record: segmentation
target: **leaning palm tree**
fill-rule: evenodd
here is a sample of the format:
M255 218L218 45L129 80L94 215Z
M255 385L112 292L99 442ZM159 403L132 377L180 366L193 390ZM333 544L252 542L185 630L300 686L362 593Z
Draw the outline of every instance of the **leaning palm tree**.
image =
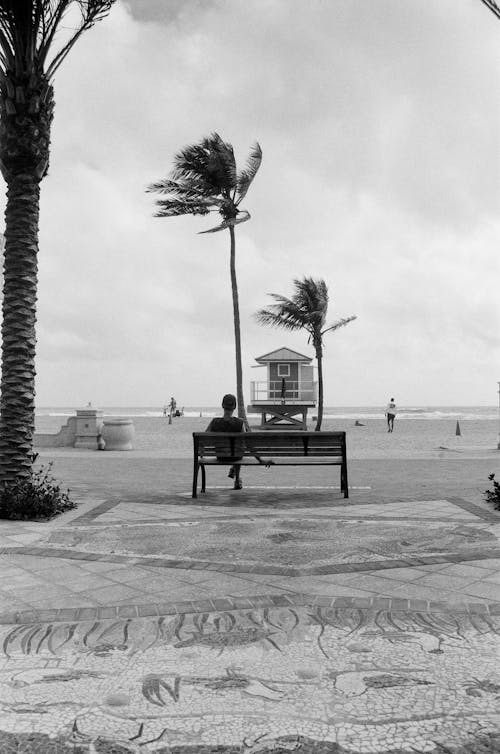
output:
M2 368L0 410L0 483L15 479L28 479L31 472L34 425L35 367L38 231L40 183L48 171L51 127L54 105L52 81L56 71L82 33L108 13L115 0L0 0L0 170L7 185L7 202L5 212L5 234L2 345ZM78 20L73 16L65 18L71 5L79 14Z
M221 138L216 132L196 144L185 147L174 157L174 167L169 177L149 185L148 191L162 194L163 198L157 200L155 217L170 217L184 215L206 215L210 212L218 212L223 219L219 225L200 233L212 233L228 229L230 236L230 273L232 294L236 364L236 386L238 413L248 427L243 394L239 302L235 258L235 225L250 219L250 213L239 208L262 162L262 150L257 142L253 145L245 167L238 172L232 146Z
M291 298L273 293L269 294L276 303L258 311L255 316L261 324L277 327L292 331L304 329L309 333L308 342L312 342L317 360L318 374L318 412L315 430L320 432L323 416L323 370L322 366L323 354L323 336L328 332L332 332L356 319L354 315L340 320L326 327L326 321L328 306L328 288L324 280L306 277L293 281L295 291Z

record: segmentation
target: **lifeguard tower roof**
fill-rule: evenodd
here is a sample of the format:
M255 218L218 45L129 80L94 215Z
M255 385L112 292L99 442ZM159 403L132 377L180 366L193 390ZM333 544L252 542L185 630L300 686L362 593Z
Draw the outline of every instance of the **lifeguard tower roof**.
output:
M300 362L309 363L313 360L311 357L301 354L286 347L282 347L269 353L256 358L256 361L260 364L264 364L276 362Z

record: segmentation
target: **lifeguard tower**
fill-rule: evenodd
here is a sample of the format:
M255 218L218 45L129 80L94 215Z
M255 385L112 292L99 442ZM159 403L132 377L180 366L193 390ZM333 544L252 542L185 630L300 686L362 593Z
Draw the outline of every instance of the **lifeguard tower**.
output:
M261 413L261 429L290 429L307 430L307 408L314 408L317 400L317 384L314 380L312 358L294 351L285 346L255 359L258 366L267 368L267 380L251 382L251 403L248 407L248 413Z

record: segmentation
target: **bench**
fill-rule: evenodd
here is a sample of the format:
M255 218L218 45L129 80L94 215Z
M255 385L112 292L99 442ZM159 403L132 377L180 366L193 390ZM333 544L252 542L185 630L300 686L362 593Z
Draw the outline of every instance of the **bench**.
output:
M348 487L346 445L346 432L325 432L294 431L254 431L247 433L193 432L194 459L192 497L197 498L198 475L201 467L201 493L206 491L206 467L226 465L251 466L269 464L280 466L321 466L325 465L340 466L340 486L345 498L348 498Z

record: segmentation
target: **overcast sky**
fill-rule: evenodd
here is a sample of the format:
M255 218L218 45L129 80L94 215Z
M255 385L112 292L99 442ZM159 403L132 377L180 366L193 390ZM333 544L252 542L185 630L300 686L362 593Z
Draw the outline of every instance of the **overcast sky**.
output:
M264 379L265 370L251 369L256 357L283 345L314 356L303 333L291 334L258 326L252 312L268 303L268 292L291 293L293 277L322 276L330 288L330 320L354 314L358 320L325 339L326 405L384 405L392 395L400 405L495 404L500 376L499 317L500 227L500 23L479 0L143 0L119 0L106 20L82 37L57 74L50 174L42 184L38 329L37 405L161 406L173 393L181 406L218 405L222 394L235 391L233 330L229 270L229 234L196 235L215 224L214 217L153 219L154 195L144 193L147 184L168 175L175 152L215 130L232 143L242 165L254 140L263 146L263 164L243 204L253 218L237 228L237 256L246 400L251 379Z

